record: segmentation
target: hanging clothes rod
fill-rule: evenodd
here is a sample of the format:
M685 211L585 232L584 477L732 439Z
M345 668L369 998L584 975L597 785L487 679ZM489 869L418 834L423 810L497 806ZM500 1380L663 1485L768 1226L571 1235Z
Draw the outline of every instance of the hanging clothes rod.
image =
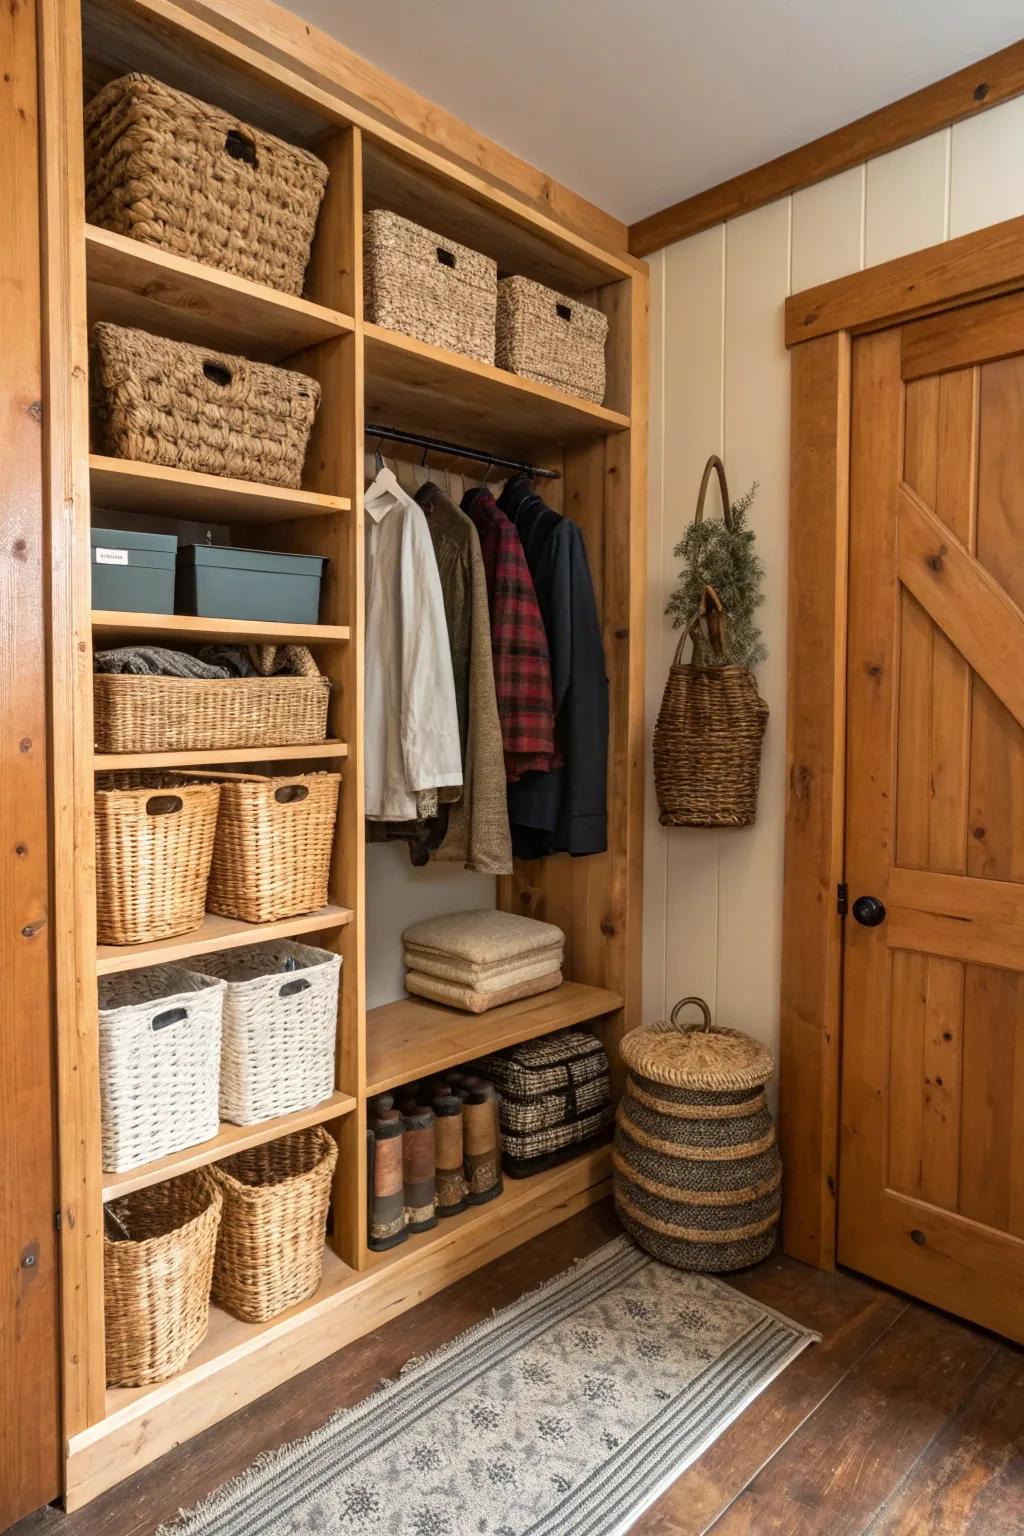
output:
M424 462L428 451L434 451L485 464L492 467L524 472L535 478L550 479L560 479L559 471L537 467L528 463L443 441L400 429L385 426L366 424L364 430L366 440L376 439L410 445L424 449Z

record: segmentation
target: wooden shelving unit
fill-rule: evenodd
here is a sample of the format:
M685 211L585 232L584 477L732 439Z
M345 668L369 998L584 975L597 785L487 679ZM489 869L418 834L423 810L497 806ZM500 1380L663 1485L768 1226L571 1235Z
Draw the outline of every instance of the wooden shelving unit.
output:
M568 981L550 992L499 1007L470 1020L453 1010L414 996L370 1010L367 1016L367 1095L376 1094L519 1043L615 1013L622 1005L623 997L606 989Z
M646 268L624 253L600 249L555 216L357 105L325 73L290 55L287 33L267 40L217 0L80 0L42 0L47 430L51 560L51 761L55 882L53 918L61 1144L61 1240L67 1504L71 1509L364 1332L609 1192L609 1149L602 1146L532 1179L508 1182L502 1196L378 1256L366 1249L366 1103L372 1094L516 1042L584 1022L602 1035L614 1060L618 1036L638 1021L642 795L646 350ZM534 862L499 881L499 905L558 923L566 935L566 981L557 991L475 1018L412 999L365 1012L365 853L363 799L363 467L367 419L553 467L562 475L549 494L584 530L603 625L611 701L608 853L590 859ZM103 975L291 936L303 936L342 955L335 1093L325 1103L256 1127L223 1126L211 1141L120 1176L101 1169L96 980ZM212 1307L208 1334L179 1375L153 1387L105 1389L102 1250L103 1202L308 1124L325 1124L340 1147L322 1284L314 1296L264 1325L245 1324ZM95 940L94 773L118 768L325 764L345 760L327 908L263 926L208 915L197 930L157 944L100 947ZM297 299L85 224L81 100L109 78L141 69L315 151L331 172L303 295ZM297 491L109 458L90 442L88 324L102 318L293 368L319 380L322 401ZM372 207L388 207L495 257L502 272L519 272L600 306L609 318L607 401L601 406L382 329L363 320L362 217ZM182 644L210 639L309 643L332 685L327 741L316 746L115 755L95 752L92 715L92 648L120 636ZM235 545L328 555L319 624L294 626L92 610L89 532L111 523L228 529Z

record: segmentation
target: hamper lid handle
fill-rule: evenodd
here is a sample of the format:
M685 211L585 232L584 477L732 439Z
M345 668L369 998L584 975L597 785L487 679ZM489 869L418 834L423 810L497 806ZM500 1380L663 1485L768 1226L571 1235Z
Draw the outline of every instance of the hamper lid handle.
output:
M709 1032L713 1029L710 1009L706 1001L697 996L691 996L682 999L675 1004L670 1015L670 1022L673 1026L677 1026L677 1016L681 1010L691 1004L695 1005L700 1008L703 1016L701 1024L678 1025L682 1032L691 1032L698 1031Z

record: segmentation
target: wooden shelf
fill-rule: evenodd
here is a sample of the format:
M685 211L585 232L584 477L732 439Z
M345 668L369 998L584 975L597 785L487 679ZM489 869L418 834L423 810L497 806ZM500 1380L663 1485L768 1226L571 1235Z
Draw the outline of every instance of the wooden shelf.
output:
M320 305L173 254L109 230L86 225L87 298L90 322L104 320L257 360L278 362L301 350L355 329L352 318Z
M96 753L93 766L97 772L149 769L218 766L341 759L348 756L348 744L338 741L327 741L323 743L287 746L189 750L119 754Z
M101 509L213 523L260 525L350 510L351 502L345 497L259 484L252 482L186 471L90 453L90 493L94 522L99 522Z
M292 1132L331 1121L353 1111L357 1105L357 1099L338 1091L317 1105L250 1125L222 1124L216 1137L123 1173L104 1172L102 1196L104 1202L207 1165L235 1153L276 1139Z
M367 1011L367 1093L371 1095L431 1075L471 1059L614 1012L622 1006L622 997L608 990L567 981L553 991L502 1006L480 1015L472 1015L418 998L408 998Z
M298 624L120 611L92 610L93 635L109 639L130 634L135 638L150 637L157 640L202 641L228 640L248 644L328 643L349 641L349 626L319 624Z
M365 419L370 422L397 426L469 447L528 457L544 447L552 448L628 429L630 417L477 361L432 346L372 324L365 325Z
M97 945L97 975L105 975L170 962L180 962L192 956L342 927L352 921L353 914L349 909L338 906L328 906L314 912L263 924L249 923L208 913L198 928L173 938L134 945Z

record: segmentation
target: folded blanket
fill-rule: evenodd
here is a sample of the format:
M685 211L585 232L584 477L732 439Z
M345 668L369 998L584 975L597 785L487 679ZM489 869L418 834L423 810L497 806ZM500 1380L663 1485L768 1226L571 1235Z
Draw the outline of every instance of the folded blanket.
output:
M500 991L486 993L416 972L407 972L405 979L407 992L476 1014L480 1014L498 1006L551 990L562 984L562 972L557 970L547 975L506 987Z
M432 952L406 944L404 951L405 963L408 969L481 990L489 990L561 968L564 956L564 945L558 944L494 966L475 966L459 960L436 956Z
M225 666L205 661L198 656L158 646L128 646L94 652L94 671L101 673L125 674L213 680L225 679L232 675Z
M195 654L163 647L134 645L94 652L94 669L97 673L171 677L206 680L268 676L284 673L305 676L321 675L312 654L306 646L233 646L217 644L203 647Z
M490 966L510 961L519 961L535 951L549 949L554 945L564 943L564 934L555 925L491 909L450 914L426 920L405 930L403 937L405 943L441 958L454 959L474 965Z

